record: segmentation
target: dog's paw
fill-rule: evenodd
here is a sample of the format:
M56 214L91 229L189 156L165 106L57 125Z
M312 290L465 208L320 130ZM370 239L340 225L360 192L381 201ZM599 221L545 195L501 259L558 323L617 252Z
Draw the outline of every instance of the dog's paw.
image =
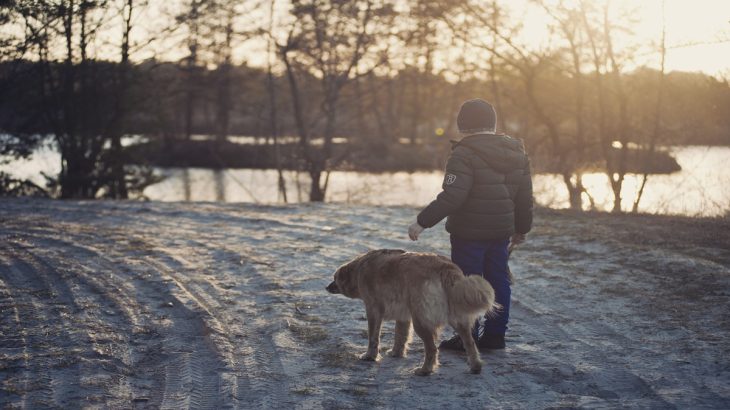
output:
M387 354L389 357L398 358L404 358L406 355L404 351L400 350L392 350L392 349L388 351Z
M433 372L433 370L422 368L418 368L416 369L415 369L414 373L419 376L428 376L432 374Z
M482 369L483 362L481 360L471 361L472 360L468 361L470 373L475 374L480 374Z
M365 353L358 357L362 361L369 361L376 362L379 360L380 356L379 354L373 355L372 355L368 353Z

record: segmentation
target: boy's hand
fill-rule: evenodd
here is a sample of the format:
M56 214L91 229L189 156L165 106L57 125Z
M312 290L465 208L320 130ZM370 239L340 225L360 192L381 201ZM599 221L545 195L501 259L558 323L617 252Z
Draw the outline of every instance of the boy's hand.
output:
M509 248L510 252L514 247L523 243L526 241L526 234L520 234L517 233L513 234L510 240Z
M417 222L415 222L409 226L408 231L409 236L411 240L416 241L421 232L426 228L421 227Z

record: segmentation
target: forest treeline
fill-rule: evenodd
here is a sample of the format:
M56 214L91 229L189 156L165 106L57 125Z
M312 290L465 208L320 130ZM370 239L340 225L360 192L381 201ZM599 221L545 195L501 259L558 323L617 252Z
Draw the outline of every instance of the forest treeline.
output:
M123 135L142 135L174 141L202 135L214 137L243 136L257 137L264 141L274 135L270 117L266 69L242 65L230 67L227 107L220 107L217 70L201 68L195 83L194 101L189 122L185 119L187 100L187 75L176 63L151 61L129 66L129 76L133 79L123 92L132 102L118 129ZM358 79L340 95L337 120L333 134L356 144L388 146L397 142L416 143L456 136L455 119L461 101L479 96L487 99L493 94L490 80L473 79L455 84L448 81L445 76L404 69L391 77L372 74ZM725 82L701 73L672 72L665 76L667 101L663 108L665 129L661 141L667 145L729 145L730 124L724 114L730 111L730 90ZM53 134L53 124L38 116L38 107L43 106L46 97L40 87L44 70L60 71L62 66L42 67L38 62L23 61L0 63L3 97L0 103L0 126L4 132L14 134L34 133ZM497 81L497 88L502 91L500 106L500 130L529 140L541 127L539 120L534 118L517 79L505 76ZM121 69L117 62L90 62L86 70L94 74L94 103L92 107L79 107L79 114L94 117L110 115L120 92L115 86L114 74ZM571 78L559 72L543 73L541 80L552 85L545 103L557 123L568 125L571 121ZM636 111L652 108L641 100L654 93L659 74L656 70L644 68L625 74L624 81L631 92L630 103ZM280 93L275 104L278 114L277 135L296 138L298 132L285 76L277 75L272 79ZM300 80L309 100L320 101L323 97L317 78L310 76ZM227 110L226 131L221 130L221 110ZM650 113L633 111L632 115L648 117ZM319 107L307 104L302 109L316 111ZM316 135L322 131L315 127L312 132ZM641 142L640 136L631 141Z
M730 87L727 81L698 73L665 72L666 34L658 31L655 41L641 50L623 38L638 25L608 1L535 1L530 4L551 16L549 46L534 47L519 41L524 27L503 1L452 1L318 0L266 1L184 0L169 2L166 28L139 35L153 3L139 0L108 0L24 1L3 2L0 22L10 28L0 36L0 153L16 158L29 156L42 135L53 140L62 156L61 174L49 177L49 193L64 198L128 197L155 179L147 164L187 165L203 158L225 167L251 163L253 167L298 168L311 176L310 200L325 200L329 172L336 169L380 170L438 168L448 153L448 139L458 137L454 120L461 101L479 96L492 102L499 113L498 130L523 139L537 169L561 174L573 207L579 210L589 197L582 184L582 173L599 169L608 175L619 212L622 181L627 172L643 174L644 184L654 170L672 168L658 148L678 144L730 144ZM154 42L179 50L181 58L135 58ZM147 143L128 147L122 142L130 135L145 135ZM653 54L658 62L653 68L638 65L639 56ZM233 136L248 136L260 149L240 145ZM253 44L242 60L236 61L235 49ZM25 186L5 177L5 191Z

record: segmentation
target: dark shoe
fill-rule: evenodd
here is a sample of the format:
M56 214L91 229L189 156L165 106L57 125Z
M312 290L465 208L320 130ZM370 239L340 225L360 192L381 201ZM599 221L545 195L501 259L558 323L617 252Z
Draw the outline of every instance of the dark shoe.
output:
M505 340L504 335L496 335L484 334L477 340L477 346L480 350L485 349L493 350L504 349L505 347Z
M465 350L461 339L459 335L454 335L451 339L445 340L440 343L439 348L440 349L450 350L463 351Z

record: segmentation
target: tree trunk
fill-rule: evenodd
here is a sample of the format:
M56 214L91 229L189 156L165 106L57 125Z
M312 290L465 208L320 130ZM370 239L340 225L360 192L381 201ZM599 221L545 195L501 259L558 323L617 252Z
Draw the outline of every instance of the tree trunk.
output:
M567 189L569 195L569 199L570 209L575 210L582 211L582 194L584 190L581 179L581 175L576 175L576 181L574 184L572 181L572 174L568 173L569 174L563 174L563 179Z
M612 209L612 213L622 213L621 205L622 199L621 194L621 190L623 178L617 176L615 180L611 176L611 187L613 191L613 196L614 196Z
M184 131L186 140L190 140L193 132L194 122L194 109L196 101L197 73L198 54L199 16L199 7L198 0L192 0L188 24L189 28L188 47L189 53L186 59L186 71L187 75L186 82L184 116Z
M278 141L278 116L277 109L276 86L274 79L272 68L273 64L272 60L275 56L275 52L273 48L273 41L270 37L267 52L268 52L267 71L267 85L270 109L269 115L270 125L270 134L273 140L274 150L274 159L277 172L277 184L279 194L284 203L288 203L286 185L282 169L280 148ZM272 0L270 4L269 17L269 32L273 33L273 27L275 4L275 0Z
M413 98L411 102L411 107L413 108L411 129L409 130L410 134L410 144L414 145L416 142L421 121L422 109L421 86L420 77L421 73L417 68L413 74Z
M656 144L661 132L661 112L663 104L664 85L665 77L666 47L666 33L665 10L665 3L663 0L662 5L662 31L660 43L660 69L657 90L657 96L655 105L654 122L654 128L650 138L649 149L647 156L649 159L646 165L646 171L643 173L640 188L633 204L632 213L638 213L639 204L642 198L644 191L653 163L654 153L656 149Z
M310 193L310 202L323 202L325 197L325 193L320 184L321 174L321 169L314 169L309 172L311 180Z
M535 114L542 124L546 126L551 145L552 156L557 160L563 180L569 195L569 200L571 209L582 210L582 195L583 189L581 179L574 170L575 164L570 163L566 149L567 149L561 142L557 124L550 117L544 110L537 98L535 91L534 72L524 73L525 87L526 94ZM572 183L572 177L575 173L577 176L576 183Z
M225 41L221 49L220 63L217 70L217 82L218 92L216 115L217 130L216 131L216 137L219 142L225 142L228 138L231 106L231 95L230 91L231 81L231 56L233 44L233 31L234 9L230 5L226 14Z
M128 193L124 166L126 162L124 156L121 141L121 134L120 130L126 114L129 71L129 48L130 34L132 27L132 15L134 8L134 0L127 0L123 11L124 25L122 34L121 57L117 98L118 102L116 108L115 117L112 124L111 147L110 159L111 163L111 169L109 193L112 198L119 199L128 199Z
M61 199L93 199L95 196L96 188L91 177L95 163L86 158L83 152L78 150L66 150L63 159L64 164L59 179L61 190Z
M127 190L124 166L125 162L124 154L121 143L121 136L115 131L111 139L111 167L110 196L115 199L128 199L128 190Z
M612 187L614 194L614 203L612 212L617 213L622 212L621 207L621 192L626 171L628 151L628 137L631 132L628 117L628 98L623 85L620 69L613 50L613 40L611 36L611 28L608 15L608 2L604 7L604 33L606 45L606 50L611 69L611 74L613 78L616 90L616 95L618 99L619 116L618 121L619 128L617 133L621 146L618 153L618 168L609 172L609 176L612 180Z
M225 142L227 139L229 131L230 105L230 63L227 61L218 68L218 92L216 115L216 139L220 142Z

